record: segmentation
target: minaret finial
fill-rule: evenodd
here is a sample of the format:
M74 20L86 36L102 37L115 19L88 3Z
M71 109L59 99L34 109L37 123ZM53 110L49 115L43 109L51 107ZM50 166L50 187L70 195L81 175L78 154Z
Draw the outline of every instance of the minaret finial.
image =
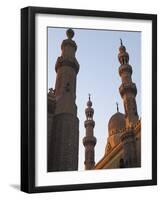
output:
M68 39L72 39L74 36L74 32L70 27L66 32L66 34L68 38Z
M88 98L87 107L90 108L92 107L91 96L90 92L88 95Z
M123 43L121 38L120 37L120 43L122 47L123 45Z
M116 103L117 108L117 112L119 112L119 106L117 105L119 105L117 101Z
M91 94L89 92L88 97L89 95L89 102L91 99Z
M127 51L126 53L126 48L123 44L121 37L120 40L120 44L121 46L119 48L119 52L118 57L120 64L128 64L129 60L129 55Z

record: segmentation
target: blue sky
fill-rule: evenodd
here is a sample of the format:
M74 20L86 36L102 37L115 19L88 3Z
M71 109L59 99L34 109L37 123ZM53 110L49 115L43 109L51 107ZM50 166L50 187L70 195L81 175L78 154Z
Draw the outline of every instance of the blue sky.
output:
M123 102L118 89L121 84L121 80L118 71L120 64L118 61L118 49L120 45L120 37L125 45L130 57L129 62L133 69L132 79L136 84L138 92L136 98L139 117L141 114L141 45L141 32L118 31L106 30L78 29L73 27L75 34L73 39L76 43L78 47L76 53L76 57L80 65L80 70L77 76L77 83L76 102L78 109L78 117L80 121L79 128L80 133L79 148L79 170L84 170L84 147L82 143L82 140L85 135L85 130L84 125L86 104L88 100L88 93L91 93L91 99L93 103L95 124L94 134L97 139L97 143L95 149L95 161L98 162L103 157L107 141L108 133L107 128L109 119L116 111L116 102L119 102L119 111L124 113ZM55 70L55 64L57 57L61 55L61 44L64 39L66 39L66 32L67 28L59 28L49 27L48 30L48 88L52 87L55 88L56 73Z

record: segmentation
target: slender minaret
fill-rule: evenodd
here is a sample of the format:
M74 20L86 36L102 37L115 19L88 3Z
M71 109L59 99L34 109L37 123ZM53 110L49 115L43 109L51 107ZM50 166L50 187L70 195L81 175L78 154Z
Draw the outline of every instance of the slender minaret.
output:
M61 48L62 53L60 57L58 57L55 67L56 73L57 73L55 87L54 92L55 106L54 113L52 119L52 126L48 132L48 172L53 171L72 171L78 169L78 163L79 129L79 121L77 117L77 107L75 102L76 98L76 77L79 70L79 65L75 57L76 52L77 48L76 42L71 39L74 37L74 32L72 29L68 29L66 33L68 38L62 41ZM51 118L50 123L51 125Z
M132 72L132 68L129 64L129 56L124 45L123 44L121 38L121 45L119 49L119 51L118 58L121 65L119 68L119 73L121 77L122 81L122 83L119 89L121 96L123 100L125 112L125 116L126 128L124 132L121 137L121 141L123 145L123 151L125 167L137 167L136 147L136 140L134 132L133 125L138 121L138 117L136 101L135 98L137 93L137 89L135 83L132 82L132 77L131 79Z
M121 96L123 100L125 112L126 125L128 126L131 124L135 124L138 119L137 107L135 98L137 93L137 89L135 83L132 82L132 77L131 79L132 73L132 68L129 64L129 55L126 51L126 49L122 42L121 38L121 47L120 45L119 51L118 58L121 65L119 68L119 73L121 77L122 81L122 83L119 89Z
M94 168L95 164L95 155L94 148L96 144L96 138L94 136L94 131L93 131L95 124L94 119L93 121L94 109L92 107L92 103L90 97L90 93L89 95L89 99L87 103L87 108L85 109L86 119L84 123L86 130L86 135L83 139L83 144L85 148L85 162L84 160L85 168L86 170L90 170Z

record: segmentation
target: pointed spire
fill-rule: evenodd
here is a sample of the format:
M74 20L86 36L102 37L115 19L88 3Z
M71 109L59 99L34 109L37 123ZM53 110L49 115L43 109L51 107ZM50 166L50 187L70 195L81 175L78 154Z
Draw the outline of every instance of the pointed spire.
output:
M88 120L93 120L94 109L92 107L92 102L90 98L91 98L91 94L88 94L88 98L87 107L85 111L87 119Z
M89 97L89 102L91 99L90 100L91 95L90 92L88 95Z
M119 105L117 101L116 103L117 108L117 112L119 112L119 106L117 105Z
M123 44L122 40L120 37L120 42L121 46L119 48L119 52L118 57L120 64L127 64L129 61L129 54L126 52L126 48Z
M87 105L88 107L92 107L91 94L89 92L88 96L88 100Z
M121 38L120 37L120 43L122 47L123 45L123 43Z

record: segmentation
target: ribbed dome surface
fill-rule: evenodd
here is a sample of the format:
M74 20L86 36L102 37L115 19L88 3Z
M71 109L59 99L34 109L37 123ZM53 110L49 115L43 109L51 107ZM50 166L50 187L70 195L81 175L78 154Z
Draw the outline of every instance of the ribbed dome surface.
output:
M125 126L125 115L119 112L115 113L110 119L108 125L109 136L112 135L112 131L118 130L124 128Z

